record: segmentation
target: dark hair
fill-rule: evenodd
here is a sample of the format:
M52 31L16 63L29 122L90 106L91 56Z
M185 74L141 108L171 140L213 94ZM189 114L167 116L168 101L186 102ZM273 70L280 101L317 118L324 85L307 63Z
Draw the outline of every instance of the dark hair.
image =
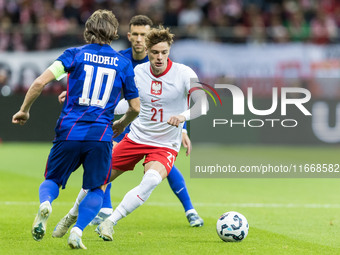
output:
M144 15L137 15L132 17L129 23L129 27L130 29L132 25L137 26L144 26L149 25L151 28L153 25L153 24L152 20L148 17Z
M86 43L90 43L109 44L114 40L118 38L117 31L119 24L115 16L111 11L107 10L101 10L101 9L94 12L88 19L85 24L84 38Z
M164 27L160 25L158 28L154 28L150 30L146 36L145 40L147 49L149 49L155 45L161 42L167 42L169 45L170 46L172 45L173 41L174 34L170 33L170 29L168 28L164 28Z

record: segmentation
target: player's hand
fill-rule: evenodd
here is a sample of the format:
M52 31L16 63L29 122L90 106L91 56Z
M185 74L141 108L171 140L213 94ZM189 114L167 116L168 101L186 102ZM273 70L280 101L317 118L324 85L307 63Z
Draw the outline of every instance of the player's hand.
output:
M64 91L58 96L58 100L60 104L63 104L65 100L66 96L66 93L68 92Z
M118 137L124 130L125 128L124 124L123 126L120 120L116 120L113 124L112 126L113 134L114 132L113 138L114 138Z
M12 123L14 124L18 124L23 125L26 123L29 118L30 117L28 112L18 111L17 113L13 115L12 119Z
M182 123L186 120L184 116L182 115L174 115L176 116L171 116L167 122L170 125L178 127L180 123Z
M184 148L188 149L186 151L186 156L190 155L192 147L190 138L188 136L186 132L182 132L182 143L184 147Z

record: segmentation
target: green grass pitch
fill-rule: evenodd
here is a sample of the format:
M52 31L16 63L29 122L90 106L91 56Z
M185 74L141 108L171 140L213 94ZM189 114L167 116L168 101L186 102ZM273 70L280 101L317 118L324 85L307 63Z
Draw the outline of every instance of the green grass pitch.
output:
M114 242L103 242L94 231L94 227L86 227L83 236L83 241L88 251L73 251L67 245L67 236L58 240L51 237L52 231L57 222L67 213L77 195L81 185L82 169L72 175L65 190L61 190L59 197L53 204L53 211L49 219L46 236L41 242L34 241L30 233L31 225L38 208L38 188L43 179L44 168L51 144L47 143L1 143L0 148L0 254L75 254L168 254L321 254L340 254L340 178L318 179L267 179L263 178L245 179L200 179L190 178L189 161L182 150L176 164L185 177L192 200L197 210L205 221L204 228L190 228L181 205L165 181L155 190L147 202L122 221L115 227ZM231 210L240 212L247 217L250 227L248 237L240 243L226 243L220 240L215 229L217 219L223 213ZM310 149L305 147L280 147L280 159L293 163L305 158L318 158L322 161L339 160L340 147L316 147ZM126 192L138 184L143 176L140 164L135 171L124 174L113 183L111 194L115 206L119 203ZM244 146L219 148L227 157L234 158L240 155L240 151L253 150L257 159L273 157L274 147L260 146L256 148ZM213 153L209 148L206 153ZM204 146L196 149L204 150Z

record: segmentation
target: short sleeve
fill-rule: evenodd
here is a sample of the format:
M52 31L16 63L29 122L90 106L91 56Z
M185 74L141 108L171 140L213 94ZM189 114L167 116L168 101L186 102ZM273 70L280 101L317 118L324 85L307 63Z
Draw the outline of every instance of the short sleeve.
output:
M136 88L135 74L131 63L129 60L129 62L126 69L125 70L124 69L125 73L123 81L123 90L125 99L128 100L135 98L136 98L139 96L137 86Z
M74 48L70 48L70 49L65 50L62 55L61 55L56 59L60 61L61 61L64 67L66 72L70 72L71 68L72 70L72 65L74 64L75 54L75 50Z

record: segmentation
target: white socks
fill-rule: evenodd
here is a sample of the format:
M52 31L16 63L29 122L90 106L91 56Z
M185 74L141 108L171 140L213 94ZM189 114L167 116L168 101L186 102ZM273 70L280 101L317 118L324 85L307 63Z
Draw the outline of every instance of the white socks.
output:
M74 204L74 205L69 212L72 216L76 216L78 215L78 211L80 202L84 199L88 192L88 190L82 189L81 189L78 195L75 203Z
M136 187L129 191L124 197L122 201L108 218L110 220L115 223L122 218L125 217L144 203L149 197L154 189L161 183L162 179L160 175L156 170L150 169L145 174L140 184Z

